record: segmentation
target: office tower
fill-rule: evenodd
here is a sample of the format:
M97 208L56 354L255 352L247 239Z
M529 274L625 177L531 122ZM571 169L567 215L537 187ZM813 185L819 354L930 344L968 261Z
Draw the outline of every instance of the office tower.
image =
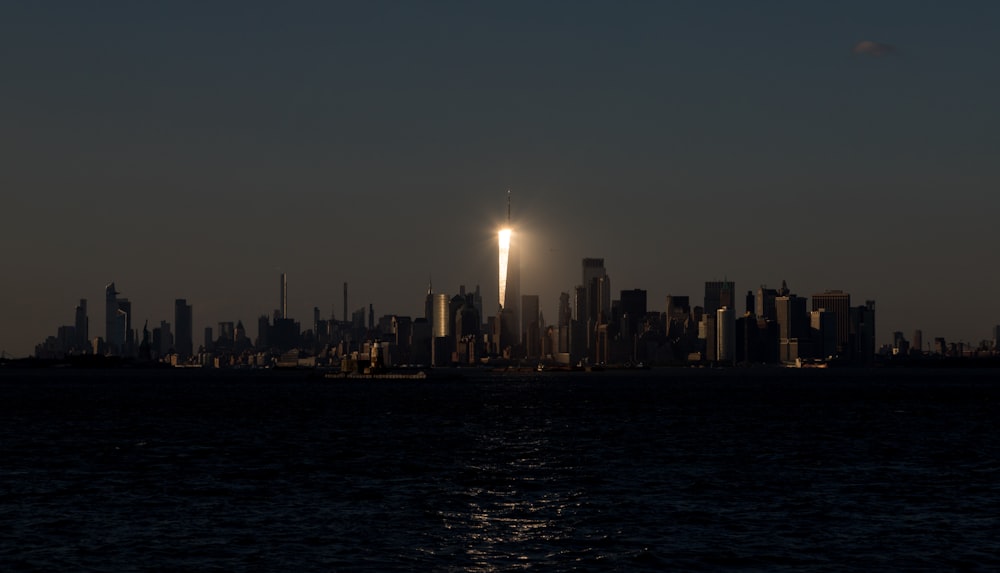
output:
M810 338L812 346L812 351L815 358L825 359L835 355L837 342L836 337L836 316L832 312L825 310L815 310L810 313Z
M474 291L472 301L473 299L473 306L481 322L483 320L484 314L483 297L480 289L480 285L477 284ZM481 329L481 323L480 325L480 331Z
M572 309L570 303L570 296L568 292L561 292L559 296L559 300L557 318L557 326L568 326L572 318Z
M75 319L74 323L75 335L74 345L79 353L87 353L89 337L89 319L87 313L87 299L80 299L80 303L75 310Z
M586 300L585 313L582 320L588 323L590 331L594 325L610 320L611 310L611 298L610 281L605 268L603 258L583 258L582 263L582 285L586 291Z
M898 356L905 356L909 354L910 347L908 342L901 331L893 331L893 342L892 346L894 354Z
M233 337L233 349L234 353L241 353L251 347L251 343L249 338L246 333L246 330L240 319L235 326Z
M467 297L464 293L464 287L460 287L460 293L450 298L448 305L448 311L450 351L457 351L457 343L461 336L460 329L458 324L460 311L467 304Z
M781 339L806 338L808 334L808 316L806 312L806 298L793 295L775 297L777 323L779 327L779 335Z
M850 330L850 295L840 290L828 290L823 293L812 295L812 310L824 309L835 314L837 338L837 352L845 356L850 354L849 338Z
M713 361L717 359L718 334L717 333L717 313L704 313L700 319L698 329L699 339L701 339L704 345L703 358L707 361Z
M192 306L187 304L185 299L175 299L175 320L174 327L176 331L174 338L174 347L176 352L182 360L190 357L193 353L193 331Z
M133 313L130 300L126 298L117 298L119 328L124 334L124 344L122 345L120 354L124 356L134 357L137 350L136 332L132 326Z
M175 342L175 338L171 333L171 324L161 319L159 327L154 329L153 335L154 343L154 348L159 357L164 357L171 353L171 350L176 350Z
M431 323L432 336L431 341L431 366L444 366L451 362L452 346L450 337L452 324L449 318L450 312L450 302L446 293L433 294L433 317Z
M404 358L408 360L410 353L410 344L412 333L412 321L410 316L392 316L391 331L391 340Z
M287 311L287 278L285 273L281 273L280 278L280 300L279 302L280 318L288 318Z
M524 355L528 358L532 359L541 357L541 333L539 299L539 295L522 295L521 300L521 305L522 313L521 322L523 330L521 337L524 348Z
M107 339L106 346L107 354L118 356L130 355L133 349L134 335L131 329L131 302L127 299L119 299L115 296L119 293L114 290L114 282L106 288L106 325Z
M449 299L447 295L443 293L433 295L432 323L431 324L433 337L438 338L450 336L451 328L449 322Z
M642 289L634 289L630 290L624 290L620 292L620 297L622 314L634 317L644 317L647 313L647 292Z
M343 310L342 319L345 321L349 320L348 309L348 283L344 281L343 286Z
M754 313L757 318L773 321L777 321L775 306L775 300L778 295L778 291L774 289L769 289L762 285L757 291L755 299L755 306ZM787 292L782 296L787 296Z
M456 360L460 363L474 364L478 362L482 352L482 345L480 341L480 335L482 320L475 306L475 295L470 293L463 297L464 301L455 314L453 336L455 343Z
M721 307L725 306L732 309L735 308L735 284L731 281L726 280L722 281L705 281L704 313L714 316L716 311Z
M203 347L204 351L209 353L213 352L214 348L214 342L213 331L212 327L204 327L204 341ZM265 322L267 317L265 315Z
M455 327L453 333L457 340L470 337L477 338L481 329L481 319L474 305L474 301L470 295L465 297L463 302L457 310L455 314Z
M716 347L716 360L721 363L733 364L735 356L735 311L726 305L716 310L716 317L715 326L717 338Z
M667 322L676 321L682 323L690 318L691 310L688 296L676 295L672 295L668 294L665 303L665 310Z
M850 308L848 342L849 356L855 360L867 363L873 361L875 354L875 301L867 300L864 305Z
M500 315L501 347L515 346L520 343L520 312L518 307L520 302L520 274L519 253L520 245L511 225L511 214L510 191L507 192L507 217L506 226L498 232L498 287ZM505 339L505 333L508 338L512 334L513 338ZM504 325L505 320L510 323Z
M797 358L808 358L807 343L809 331L809 317L806 311L807 299L791 294L784 296L778 296L775 300L779 340L779 359L783 362L794 362Z
M554 353L570 353L570 348L569 344L570 338L570 328L572 321L572 310L570 304L570 295L566 292L561 292L559 298L557 325L558 329Z
M620 291L620 299L621 317L620 332L624 335L630 337L639 334L644 320L647 313L647 291L640 289Z
M912 337L911 352L912 353L917 355L921 355L923 351L922 334L922 329L915 329ZM994 347L996 346L996 342L994 342ZM999 329L1000 327L996 327ZM995 332L996 335L996 328Z
M116 289L114 282L112 282L106 286L106 304L105 337L106 348L109 355L120 355L125 343L125 333L126 323L119 314L120 309L118 304L117 295L120 294Z
M258 316L258 334L255 345L258 351L262 351L267 350L270 346L270 340L269 336L270 326L270 319L266 314Z
M573 293L573 303L572 314L574 319L579 322L585 323L587 319L586 305L587 297L586 287L582 286L575 286Z
M424 319L431 325L433 321L434 309L434 298L432 284L433 283L429 282L424 303Z
M235 339L235 325L232 321L218 322L219 332L219 340L224 340L231 344Z

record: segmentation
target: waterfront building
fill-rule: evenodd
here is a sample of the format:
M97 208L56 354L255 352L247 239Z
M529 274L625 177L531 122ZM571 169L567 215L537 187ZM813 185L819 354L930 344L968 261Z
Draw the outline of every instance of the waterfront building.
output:
M777 321L775 302L779 292L775 289L770 289L763 285L756 291L754 313L758 319L763 319L773 321Z
M522 313L521 322L523 330L521 337L525 357L531 359L536 359L541 357L541 335L540 314L540 304L538 295L522 295L521 300L521 307Z
M832 312L822 309L810 311L810 339L812 343L814 357L824 359L836 355L837 350L836 325L836 316Z
M189 358L193 355L193 331L192 306L186 303L186 299L175 299L174 346L176 352L181 360L185 360Z
M851 347L849 343L850 327L850 310L851 306L850 295L841 290L826 290L826 292L812 295L812 310L824 309L833 313L835 317L837 342L837 353L846 356L850 355Z
M791 294L787 295L776 297L775 303L779 340L779 361L788 363L794 362L798 359L811 357L808 351L809 317L806 311L807 299Z
M87 299L80 299L80 303L75 310L75 317L74 324L75 336L74 345L78 353L87 353L89 345L89 318L87 312Z
M622 323L619 328L622 334L628 337L638 334L647 313L647 294L646 290L640 289L633 289L620 291L620 303L622 319Z
M507 217L506 226L498 231L498 296L500 327L500 344L501 348L518 346L521 330L519 322L520 316L520 284L519 239L514 232L511 221L511 203L510 190L507 194Z
M866 363L870 363L874 359L876 343L875 318L875 300L866 300L865 305L850 308L849 327L849 355L852 359Z
M721 281L705 281L704 313L714 315L720 307L726 306L734 310L735 306L735 283L727 280Z
M106 297L105 320L105 342L107 355L121 355L125 345L126 332L128 325L128 315L123 313L116 295L120 294L116 289L115 283L112 282L106 286L105 293Z
M735 358L735 349L736 345L735 336L735 311L726 305L716 310L716 319L715 323L716 335L716 354L715 358L719 363L728 364L732 364Z
M280 297L279 302L280 318L284 319L288 318L287 309L287 278L285 273L281 273L280 278Z

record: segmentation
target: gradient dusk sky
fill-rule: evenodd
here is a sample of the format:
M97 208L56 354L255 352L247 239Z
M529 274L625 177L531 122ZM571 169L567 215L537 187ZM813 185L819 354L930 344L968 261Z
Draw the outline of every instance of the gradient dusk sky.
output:
M509 188L523 256L521 292L539 295L547 322L555 321L558 295L579 283L582 257L604 257L614 290L646 288L651 309L662 310L668 292L701 303L705 280L732 279L740 292L785 281L802 297L829 289L848 290L855 305L874 298L879 344L897 330L978 343L1000 319L998 247L1000 192L1000 2L76 2L37 1L0 4L1 246L0 349L19 357L72 319L79 298L89 299L90 337L104 336L104 286L112 280L133 304L135 328L172 320L175 297L193 304L196 346L204 326L241 319L255 337L256 317L277 308L279 273L288 273L290 314L309 328L313 306L340 319L342 282L350 282L350 309L374 304L375 314L421 315L429 275L440 293L481 284L488 305L496 300L496 235Z

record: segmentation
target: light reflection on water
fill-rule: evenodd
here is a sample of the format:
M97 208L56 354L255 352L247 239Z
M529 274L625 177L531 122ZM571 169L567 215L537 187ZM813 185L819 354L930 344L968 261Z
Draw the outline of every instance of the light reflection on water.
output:
M478 434L477 447L481 452L488 452L495 464L468 464L466 470L477 473L494 487L470 486L458 493L468 499L465 511L445 516L448 528L457 531L471 566L465 570L479 572L526 569L562 553L555 545L572 536L573 531L564 518L572 496L558 490L559 478L558 463L542 456L555 452L548 437L543 435L545 424L535 427L488 431Z
M897 376L895 383L837 378L772 380L770 373L666 381L573 379L564 383L330 384L304 381L201 379L54 379L49 383L0 384L1 516L8 542L0 544L0 571L34 570L421 571L614 570L633 571L745 569L834 571L879 568L915 570L996 570L1000 564L990 532L998 530L999 388L992 373L987 380Z

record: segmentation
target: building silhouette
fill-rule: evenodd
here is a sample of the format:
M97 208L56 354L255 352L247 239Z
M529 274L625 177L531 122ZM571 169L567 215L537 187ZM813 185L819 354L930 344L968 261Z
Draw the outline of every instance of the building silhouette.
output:
M193 325L192 306L186 303L186 299L175 299L174 342L174 350L178 354L180 359L185 360L191 357L193 353Z
M74 344L76 352L81 353L89 353L89 318L87 312L87 299L80 299L80 303L75 310L74 330L75 337Z
M846 357L850 355L851 349L849 344L851 309L850 295L841 290L826 290L825 292L812 295L812 311L824 309L833 313L836 327L836 341L837 353Z
M716 319L715 324L717 339L715 360L720 363L732 365L734 363L736 351L736 335L735 312L731 307L724 306L716 310Z
M280 298L279 302L280 318L284 319L288 319L287 308L287 278L285 273L281 273L280 278Z
M512 349L521 343L520 312L520 284L519 239L511 226L511 208L510 193L508 190L507 199L507 225L498 232L498 302L499 352L503 352L507 349Z
M105 289L106 300L105 317L105 334L106 354L116 356L130 356L134 354L135 346L135 335L132 329L132 311L131 302L126 298L116 298L119 293L116 289L115 283L111 282Z
M793 294L776 297L775 302L779 341L779 361L787 363L794 362L798 359L811 357L808 350L809 330L809 316L806 311L807 299Z
M541 357L541 341L542 327L540 323L540 307L538 295L522 295L521 300L522 317L521 322L523 330L521 337L525 357L529 359L536 359Z
M705 281L704 313L714 315L719 308L725 306L731 309L736 309L735 298L736 294L735 287L735 283L731 281L726 280L722 281Z

